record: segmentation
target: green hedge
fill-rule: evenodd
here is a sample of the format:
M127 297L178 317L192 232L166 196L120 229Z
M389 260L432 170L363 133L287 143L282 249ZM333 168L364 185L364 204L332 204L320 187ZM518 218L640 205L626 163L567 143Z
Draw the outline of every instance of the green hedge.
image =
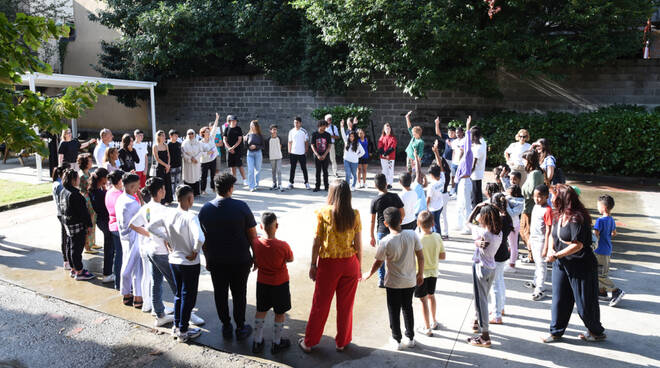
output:
M340 122L342 119L347 120L348 118L357 117L358 119L358 127L364 130L367 136L372 136L371 128L370 127L372 110L366 107L352 104L348 105L341 105L321 107L312 111L311 115L314 120L311 131L308 133L315 131L317 126L316 121L323 120L326 114L331 114L333 122L339 130L340 126ZM342 152L343 148L343 140L339 138L336 142L336 152Z
M511 112L501 112L477 121L473 124L481 127L484 138L488 141L488 166L495 166L505 162L503 152L513 140L518 130L525 127L530 133L532 142L539 138L545 138L550 142L553 155L558 159L558 166L565 171L621 176L635 176L660 177L660 111L648 112L644 107L634 106L611 106L596 111L576 114L551 112L544 114L530 114Z

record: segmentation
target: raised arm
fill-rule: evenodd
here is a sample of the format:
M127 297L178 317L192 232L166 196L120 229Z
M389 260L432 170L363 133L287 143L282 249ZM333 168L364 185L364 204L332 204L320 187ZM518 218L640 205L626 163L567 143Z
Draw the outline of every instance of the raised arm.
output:
M442 137L442 133L440 127L440 121L439 117L436 117L435 122L434 120L435 126L435 131L436 135Z
M412 127L411 119L412 111L409 111L405 116L407 127L409 129L413 128Z
M90 145L94 143L96 143L97 140L94 138L93 138L89 140L84 142L81 142L81 144L80 148L83 149L87 148Z
M345 131L344 124L344 120L343 118L340 122L340 129L342 140L343 140L345 145L347 145L347 135Z

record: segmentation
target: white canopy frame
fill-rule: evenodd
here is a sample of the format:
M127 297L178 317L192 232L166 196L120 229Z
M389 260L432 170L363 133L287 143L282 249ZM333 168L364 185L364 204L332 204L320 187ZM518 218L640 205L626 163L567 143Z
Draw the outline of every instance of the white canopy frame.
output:
M110 84L114 90L150 90L150 119L152 131L152 137L156 137L155 96L154 89L157 84L156 82L115 79L89 76L82 76L62 74L29 73L21 76L22 81L19 85L28 86L32 92L36 92L36 87L66 88L71 86L75 87L87 82L94 83ZM40 183L42 179L42 164L40 155L36 153L37 175L37 179ZM77 137L77 123L76 119L71 119L73 137ZM39 134L38 128L35 127L36 134Z

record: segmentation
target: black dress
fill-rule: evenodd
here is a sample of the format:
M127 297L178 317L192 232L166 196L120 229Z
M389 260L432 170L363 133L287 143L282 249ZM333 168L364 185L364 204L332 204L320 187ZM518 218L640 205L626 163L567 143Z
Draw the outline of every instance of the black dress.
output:
M166 194L161 203L163 204L168 203L172 203L173 199L171 184L171 180L170 173L166 172L166 168L159 161L158 163L156 172L156 176L162 178L164 182L165 186ZM159 159L164 162L168 162L168 150L157 150L157 154Z

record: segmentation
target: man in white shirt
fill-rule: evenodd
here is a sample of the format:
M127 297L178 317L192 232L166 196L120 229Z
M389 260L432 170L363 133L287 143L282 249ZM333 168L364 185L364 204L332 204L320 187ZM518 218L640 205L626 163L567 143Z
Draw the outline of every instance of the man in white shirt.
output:
M100 137L101 141L96 143L97 145L94 150L94 156L96 163L97 167L103 167L104 152L110 147L110 143L112 142L113 136L112 132L108 128L103 128L100 132ZM116 167L120 167L118 160L115 164Z
M290 175L288 188L292 190L295 176L296 164L299 162L303 173L304 181L307 190L309 190L310 186L308 182L308 174L306 164L306 153L309 147L309 136L305 129L302 126L302 122L300 117L296 117L294 120L294 128L289 131L288 138L288 147L290 159Z
M472 173L470 177L472 184L472 207L474 208L479 203L483 202L482 181L485 171L487 152L487 144L481 136L481 132L479 127L471 127L472 139L472 148L471 148L474 160L473 162Z
M332 174L336 177L340 177L337 173L336 151L335 148L335 139L340 139L338 128L332 124L332 114L326 114L324 119L328 124L326 130L331 136L331 143L329 146L329 152L328 154L330 158L331 164Z
M140 188L144 187L146 183L146 170L148 166L147 163L148 147L146 142L143 142L144 134L139 128L134 131L134 141L133 148L136 152L139 158L139 162L135 164L135 172L140 178Z
M453 182L451 190L451 194L455 196L458 181L457 178L454 178L459 164L462 156L462 147L464 139L464 130L461 126L456 129L457 138L453 140L451 144L452 150L452 158L450 163L451 175L453 179Z

